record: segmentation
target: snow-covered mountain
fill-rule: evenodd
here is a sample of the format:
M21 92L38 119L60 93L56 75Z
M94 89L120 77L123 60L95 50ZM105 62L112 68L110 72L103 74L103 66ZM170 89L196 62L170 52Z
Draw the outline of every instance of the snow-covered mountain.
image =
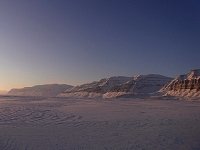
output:
M87 97L91 98L98 97L109 98L120 97L141 96L146 96L158 91L159 90L168 82L172 80L173 79L164 76L153 74L149 74L151 75L142 75L131 77L122 77L122 76L103 79L90 83L77 86L69 90L67 90L63 93L59 94L59 96L64 97L75 97L82 98Z
M75 87L71 89L67 90L59 95L61 97L71 97L82 98L86 97L90 98L101 97L108 91L110 91L113 87L118 86L129 81L132 78L130 77L117 76L115 77L105 78L98 81L90 82L92 83L85 84L78 86Z
M163 87L160 91L161 92L163 92L166 96L168 95L172 96L189 97L200 97L200 69L194 69L196 70L192 70L187 74L178 76L178 77L173 80L168 84Z
M141 75L131 77L117 76L101 79L101 80L73 87L69 85L63 84L57 84L39 85L31 87L27 87L20 89L13 89L8 92L8 95L23 96L37 96L52 97L56 96L61 97L87 98L105 98L128 97L146 97L153 96L159 94L166 96L168 95L172 96L191 97L200 97L200 68L195 70L191 70L188 74L181 75L174 79L157 74Z
M20 89L11 89L8 93L8 95L21 96L35 96L52 97L57 96L59 94L67 90L68 89L70 89L74 86L63 84L48 84L44 85L38 85L31 87L27 87Z
M115 87L103 95L104 98L121 97L143 97L150 96L161 89L164 85L172 80L172 78L167 77L160 75L154 74L150 74L148 75L141 75L135 76L125 83Z

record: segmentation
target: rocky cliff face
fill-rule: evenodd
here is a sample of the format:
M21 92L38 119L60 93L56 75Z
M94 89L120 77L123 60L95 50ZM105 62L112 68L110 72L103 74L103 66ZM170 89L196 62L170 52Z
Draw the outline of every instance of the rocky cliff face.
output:
M139 96L148 96L153 93L158 91L168 82L172 80L173 79L164 76L152 74L148 75L142 75L131 77L114 77L103 79L99 81L94 82L87 84L80 85L73 88L64 92L64 93L59 94L59 96L64 97L72 97L85 98L83 97L93 98L97 97L104 98L126 97Z
M49 84L47 85L39 85L31 87L27 87L20 89L13 89L8 92L8 95L21 96L37 96L48 97L52 97L56 96L62 92L67 91L65 90L70 89L74 86L63 84Z
M165 93L165 95L177 96L188 97L200 97L200 69L195 69L197 70L191 70L188 74L179 76L173 80L168 84L163 87L160 91Z
M141 75L135 76L129 81L121 85L117 86L113 88L102 96L105 98L122 97L147 97L152 95L159 91L164 85L172 80L172 78L167 77L160 75L154 74L151 74L147 75Z
M125 83L131 79L130 77L116 76L118 77L113 77L102 79L98 81L95 81L91 83L85 84L78 86L75 87L60 94L59 93L59 97L68 97L83 98L87 97L89 98L93 98L102 97L102 95L108 91L109 91L114 87L122 84Z

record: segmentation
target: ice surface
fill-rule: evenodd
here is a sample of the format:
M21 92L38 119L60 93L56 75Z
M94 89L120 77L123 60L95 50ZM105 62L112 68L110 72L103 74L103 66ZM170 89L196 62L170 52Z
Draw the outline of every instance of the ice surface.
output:
M200 149L200 103L195 101L190 102L186 101L171 100L169 97L161 98L158 97L153 99L108 99L110 100L96 99L46 98L19 97L0 97L0 150L139 150L143 149L154 150L195 150Z

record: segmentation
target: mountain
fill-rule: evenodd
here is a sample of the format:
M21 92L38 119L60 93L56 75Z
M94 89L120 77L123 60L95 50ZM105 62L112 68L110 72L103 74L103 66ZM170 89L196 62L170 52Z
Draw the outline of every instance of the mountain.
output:
M124 77L120 76L118 77L113 77L102 79L101 80L90 83L77 86L71 89L67 90L59 95L61 97L71 97L82 98L86 97L91 98L97 97L104 98L125 97L140 96L148 96L153 93L158 91L168 82L172 80L172 78L165 77L160 75L151 74L149 75L142 75L131 77Z
M20 89L11 89L8 93L8 95L21 96L35 96L52 97L57 96L59 94L67 90L68 89L70 89L74 86L63 84L48 84L44 85L38 85L31 87L27 87Z
M61 97L71 97L82 98L87 97L89 98L102 97L104 93L111 90L114 87L122 84L128 82L131 78L129 77L117 76L115 77L105 78L98 81L90 82L92 83L85 84L78 86L75 87L71 89L67 90L59 95Z
M164 85L172 80L172 78L167 77L160 75L154 74L150 74L148 75L141 75L135 76L125 83L115 87L103 95L104 98L123 97L145 97L150 96L153 94L154 94L160 90Z
M169 95L171 96L188 97L200 97L200 69L194 69L196 70L192 70L187 74L181 75L177 77L168 84L163 87L160 91L160 92L164 93L165 96Z

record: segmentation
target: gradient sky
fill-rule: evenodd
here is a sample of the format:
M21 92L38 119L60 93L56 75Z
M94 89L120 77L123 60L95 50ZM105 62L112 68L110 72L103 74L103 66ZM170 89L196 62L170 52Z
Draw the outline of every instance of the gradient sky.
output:
M191 69L200 68L200 0L0 0L0 90L7 90L13 87L19 87L50 83L66 83L75 85L115 75L123 75L130 76L138 74L142 74L157 73L169 76L175 76L179 74L185 73Z

